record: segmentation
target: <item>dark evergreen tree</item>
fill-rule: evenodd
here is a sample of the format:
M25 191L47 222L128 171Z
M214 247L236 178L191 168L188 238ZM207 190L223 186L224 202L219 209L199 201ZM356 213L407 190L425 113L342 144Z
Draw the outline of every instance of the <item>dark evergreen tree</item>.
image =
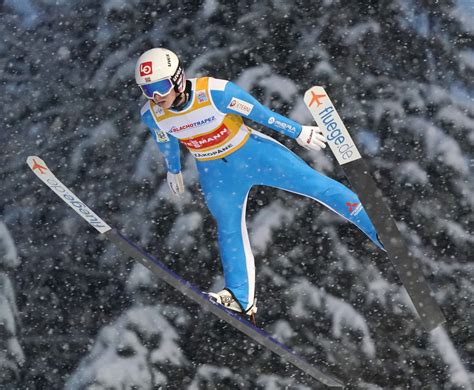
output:
M103 361L117 344L99 347L106 328L119 330L128 314L141 312L138 307L166 308L177 317L164 315L181 339L176 344L187 363L178 368L177 383L214 388L219 383L252 388L295 386L290 369L227 328L151 277L90 230L31 175L25 163L27 155L40 155L66 184L105 219L205 291L219 284L220 269L214 222L203 204L192 159L183 151L186 194L179 202L166 189L164 164L139 117L140 92L133 82L133 67L139 54L150 47L165 46L179 53L190 77L204 75L234 80L274 110L307 124L311 120L300 96L314 84L324 85L365 156L412 251L422 264L448 320L445 330L428 337L420 328L389 262L355 229L315 202L265 187L252 190L247 210L252 243L256 252L260 323L307 357L325 361L344 373L354 386L458 388L472 382L473 269L470 259L473 245L472 158L474 141L473 62L473 16L466 1L445 0L413 2L406 0L353 1L327 0L285 2L281 1L103 1L77 0L65 2L36 1L1 3L0 83L2 160L0 198L0 212L22 260L12 280L16 295L22 332L16 335L27 359L21 370L15 357L12 377L20 388L60 388L78 376L77 367L90 367L89 380L97 371L91 360ZM304 152L294 142L258 127L294 150L317 169L342 181L346 181L330 153L312 154ZM159 341L140 339L140 346L150 353L160 347ZM162 368L147 366L143 375L161 372ZM114 355L126 360L135 355L120 352Z

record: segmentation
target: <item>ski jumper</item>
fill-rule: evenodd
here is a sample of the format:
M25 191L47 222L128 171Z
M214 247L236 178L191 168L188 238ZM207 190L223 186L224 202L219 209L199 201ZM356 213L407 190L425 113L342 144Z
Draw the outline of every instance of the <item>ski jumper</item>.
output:
M179 111L163 109L149 100L141 110L142 121L147 125L165 158L168 170L173 173L181 172L179 143L183 144L195 158L206 203L217 224L219 245L225 280L225 287L231 291L245 312L254 304L255 284L255 266L245 222L247 196L253 185L264 185L274 187L309 197L321 203L357 226L377 245L382 248L374 227L356 195L344 185L317 172L287 148L271 138L248 127L243 121L243 116L295 139L301 131L301 125L265 107L249 94L232 82L206 77L187 80L193 84L186 107Z

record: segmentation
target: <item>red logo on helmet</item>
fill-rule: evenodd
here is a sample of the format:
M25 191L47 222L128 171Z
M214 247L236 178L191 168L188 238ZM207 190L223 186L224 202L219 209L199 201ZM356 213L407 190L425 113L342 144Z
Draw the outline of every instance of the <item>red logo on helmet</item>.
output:
M140 64L140 76L144 76L151 75L153 71L152 67L152 63L153 62L149 61Z

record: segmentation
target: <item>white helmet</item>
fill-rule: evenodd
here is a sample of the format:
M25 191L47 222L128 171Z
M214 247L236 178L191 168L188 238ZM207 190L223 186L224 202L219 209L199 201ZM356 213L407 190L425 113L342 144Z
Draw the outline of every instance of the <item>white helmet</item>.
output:
M164 96L171 92L172 89L179 93L183 92L185 88L185 77L184 72L181 66L180 61L176 54L167 49L161 48L154 48L143 53L138 60L135 69L135 79L144 94L147 98L152 99L155 93L161 96Z

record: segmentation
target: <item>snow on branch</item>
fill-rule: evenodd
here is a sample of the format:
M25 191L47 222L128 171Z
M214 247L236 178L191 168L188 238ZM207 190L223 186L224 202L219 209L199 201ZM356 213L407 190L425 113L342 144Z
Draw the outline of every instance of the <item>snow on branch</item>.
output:
M326 292L324 289L316 287L305 279L299 279L292 287L290 293L294 301L291 310L292 316L298 318L311 318L315 317L311 313L313 308L332 318L332 333L334 337L339 338L343 336L344 329L351 329L362 333L362 350L368 357L373 358L376 352L375 345L364 317L348 303Z
M85 388L89 386L101 386L101 388L154 388L168 384L169 367L181 367L187 363L183 353L178 343L179 335L170 322L161 314L158 306L134 307L122 315L114 324L104 327L100 332L95 344L88 356L84 358L77 369L66 384L66 389L72 390Z

